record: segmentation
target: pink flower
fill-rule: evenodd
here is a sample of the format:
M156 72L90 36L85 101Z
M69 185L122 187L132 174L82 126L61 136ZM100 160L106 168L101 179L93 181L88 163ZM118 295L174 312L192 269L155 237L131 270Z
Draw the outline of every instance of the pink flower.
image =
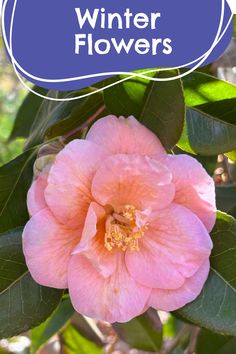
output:
M126 119L122 117L108 116L96 122L90 130L85 140L75 140L69 143L57 156L50 169L47 167L33 183L28 194L28 206L31 217L24 230L23 237L23 245L26 261L31 274L36 282L46 286L58 288L68 288L74 308L84 315L111 322L125 322L142 313L150 306L160 310L171 311L177 309L194 300L200 293L209 273L209 260L212 244L209 234L214 225L216 212L213 180L196 160L186 155L171 156L167 155L158 138L133 117Z

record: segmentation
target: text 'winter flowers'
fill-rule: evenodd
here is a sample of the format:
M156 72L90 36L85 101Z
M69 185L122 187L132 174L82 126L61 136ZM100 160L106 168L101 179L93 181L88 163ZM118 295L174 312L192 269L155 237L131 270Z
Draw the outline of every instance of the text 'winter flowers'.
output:
M161 53L168 55L172 53L172 41L169 37L163 38L148 38L151 36L145 37L146 30L152 31L156 36L161 18L162 14L159 12L152 12L148 14L143 12L133 13L131 9L127 8L122 12L110 12L103 8L96 8L91 10L87 9L83 11L81 8L75 8L75 10L80 30L81 30L85 27L87 31L85 34L80 32L75 34L75 54L84 54L84 51L91 56L95 54L102 55L106 55L113 51L115 51L118 55L122 53L131 54L134 52L140 55L150 54L155 56ZM112 34L109 38L103 34L104 30L110 30ZM135 34L134 30L138 32L140 37L140 32L142 33L142 37L138 38L131 38ZM104 36L104 38L98 38L93 36L98 33ZM117 33L121 31L122 35Z

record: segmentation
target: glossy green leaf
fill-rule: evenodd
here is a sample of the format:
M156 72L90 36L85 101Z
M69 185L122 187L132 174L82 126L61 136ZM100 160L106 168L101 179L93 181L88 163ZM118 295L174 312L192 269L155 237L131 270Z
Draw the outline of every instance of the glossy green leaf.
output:
M150 81L139 77L137 78L133 78L104 91L104 97L107 108L113 114L126 116L133 115L141 121L146 126L154 132L160 139L163 145L168 149L172 148L178 141L181 135L184 123L185 109L181 80L174 80L166 82L162 82ZM174 70L166 72L159 72L154 75L154 79L158 77L163 78L178 75L177 71ZM113 81L118 80L115 77Z
M180 140L177 145L187 152L205 155L215 155L234 150L236 146L236 86L202 73L195 72L183 78L185 100L187 107L185 126Z
M64 299L58 307L48 319L39 326L35 328L31 331L31 353L36 353L39 349L41 347L54 335L60 331L67 323L70 319L74 313L74 308L73 308L69 299Z
M76 126L77 127L81 124L80 115L89 115L94 107L91 107L91 98L94 96L89 96L89 97L68 101L57 102L57 101L44 100L36 117L30 131L29 137L27 141L26 148L29 148L43 142L45 138L46 132L47 132L48 137L59 135L72 129ZM79 91L74 91L70 93L57 93L59 92L49 91L48 95L51 97L52 93L53 92L56 97L63 98L72 98L76 96L85 94L93 91L95 89L90 88L83 90ZM57 125L55 128L55 132L53 131L52 126L63 120L68 119L68 121L62 123L59 130ZM73 119L69 119L72 115L73 115ZM96 95L97 100L98 99L98 95ZM102 96L99 94L99 98ZM99 106L101 103L99 101Z
M222 153L233 150L236 146L236 126L219 120L216 120L211 116L202 112L196 108L192 109L187 107L186 116L186 120L185 124L184 131L180 140L177 145L183 150L193 154L199 154L208 156L221 154Z
M161 82L151 82L149 86L146 98L140 117L140 121L157 135L166 149L171 149L178 141L182 133L185 116L185 106L181 80L171 80L173 81ZM172 71L158 73L156 77L163 78L174 76L179 72L174 70Z
M72 325L68 325L64 330L61 335L61 338L63 346L63 353L68 354L79 354L102 354L102 348L99 347L94 343L90 341L81 335L77 329Z
M217 156L209 156L193 155L193 157L199 161L211 177L214 173L216 168L217 162Z
M23 101L17 113L12 131L9 140L12 140L18 137L27 137L29 133L35 117L39 109L41 104L42 104L43 98L38 96L35 94L31 92L30 91ZM42 95L47 95L48 90L35 86L34 85L33 90Z
M236 336L236 312L232 310L236 307L236 220L229 215L219 212L217 218L216 224L211 234L214 245L211 257L211 272L200 296L193 302L187 305L175 313L195 324L221 334L232 335Z
M236 86L228 82L220 80L212 76L195 71L192 73L182 78L183 85L184 89L184 93L186 105L190 107L201 106L205 104L211 104L217 102L224 102L228 100L232 104L231 100L236 98ZM223 114L223 107L222 112Z
M60 120L49 128L45 133L46 139L50 139L59 136L66 135L71 132L80 127L83 127L84 123L91 117L99 110L102 111L96 117L96 118L92 123L96 120L108 114L108 112L105 107L102 93L96 93L81 101L81 103L77 100L77 104L68 116L64 119ZM77 133L78 134L73 135L73 138L82 136L81 135L82 130ZM90 126L92 122L88 122L88 126Z
M12 230L5 234L1 234L0 243L0 292L2 292L9 287L10 287L15 280L20 278L23 274L27 272L27 267L25 263L24 256L22 252L22 245L21 241L22 229L18 228Z
M131 115L135 116L136 118L140 117L147 93L148 87L151 80L140 77L134 77L129 79L104 90L104 100L107 108L111 114L118 116L123 116L127 117ZM128 77L125 75L119 75L121 76L116 76L109 79L104 82L104 85L108 85L116 83L117 81L126 79ZM141 70L136 73L142 73L148 70ZM155 76L155 73L147 75L151 77Z
M146 313L126 323L117 323L113 325L113 327L117 333L120 338L124 341L132 348L139 349L139 350L156 352L160 349L162 342L162 330L161 323L158 316L156 311L150 308Z
M234 354L236 351L236 338L227 336L224 336L204 330L201 330L201 331L198 337L196 349L196 354Z
M216 189L216 197L217 209L218 209L224 212L229 213L235 206L236 208L236 186L234 185L229 185L225 186L217 186Z
M23 226L28 219L28 213L26 203L26 198L27 192L32 182L33 169L33 165L37 152L36 148L27 151L9 163L5 165L0 168L0 186L1 191L0 196L0 233L19 226Z
M45 134L48 128L57 122L61 119L63 119L68 116L73 108L76 104L77 100L62 102L58 101L54 101L45 99L42 103L38 111L31 128L26 145L27 149L32 147L43 142ZM76 93L72 93L55 91L49 91L48 94L49 97L58 99L75 97Z
M173 316L170 314L168 314L168 319L163 325L163 338L170 337L168 338L173 337L177 334L177 330L176 325L177 319Z
M24 257L22 251L21 237L22 233L22 229L16 229L1 235L0 240L0 315L1 319L0 324L0 338L15 336L41 323L49 316L59 303L62 295L62 291L43 287L35 283L31 277L24 262Z
M93 326L91 326L89 322L81 315L79 313L75 312L71 320L71 324L77 329L82 336L95 343L100 347L102 347L104 344L101 337L99 337L97 333L95 333Z
M235 150L233 151L232 151L228 153L226 153L226 155L229 159L235 163L236 163L236 150Z

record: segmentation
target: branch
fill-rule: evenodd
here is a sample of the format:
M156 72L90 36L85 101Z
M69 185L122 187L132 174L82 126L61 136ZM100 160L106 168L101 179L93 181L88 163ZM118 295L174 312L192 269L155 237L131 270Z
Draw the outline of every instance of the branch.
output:
M198 327L193 327L192 331L189 345L185 352L185 354L194 354L195 352L197 340L200 330L200 328Z
M76 128L68 133L64 135L63 134L63 139L66 140L72 136L75 135L80 132L89 125L93 123L96 119L106 108L106 107L107 106L103 105L84 123L80 126Z
M183 337L187 335L189 333L191 326L192 325L184 324L180 331L179 332L173 340L166 349L162 350L161 349L161 354L168 354L172 353L172 352L180 343Z

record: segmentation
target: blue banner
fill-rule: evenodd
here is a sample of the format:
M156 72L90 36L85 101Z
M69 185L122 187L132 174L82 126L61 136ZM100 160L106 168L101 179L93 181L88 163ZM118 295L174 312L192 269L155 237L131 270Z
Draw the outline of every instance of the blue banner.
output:
M193 68L205 65L214 61L224 52L232 36L231 10L225 0L127 0L114 1L104 0L4 0L3 5L2 18L3 32L6 48L16 70L30 81L42 87L60 90L73 90L85 87L117 73L126 73L134 70L163 67L178 67Z

